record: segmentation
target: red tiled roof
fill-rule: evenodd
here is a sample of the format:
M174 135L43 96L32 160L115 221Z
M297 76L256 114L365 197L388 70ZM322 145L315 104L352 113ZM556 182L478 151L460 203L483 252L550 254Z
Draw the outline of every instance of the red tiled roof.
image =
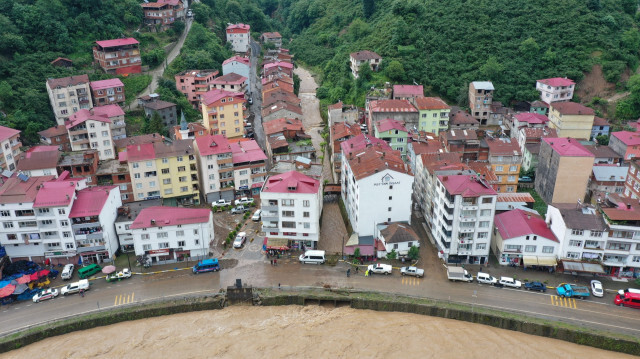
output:
M487 139L487 143L489 147L489 154L492 156L520 156L521 152L518 144L515 139L503 138L498 138L496 139Z
M200 136L195 139L197 146L199 152L201 156L213 155L223 153L228 153L232 152L231 148L228 141L226 137L222 135L207 135L203 136Z
M464 111L459 111L455 113L451 119L450 123L454 125L461 124L479 124L479 121L473 117L473 116L468 113Z
M497 175L493 171L491 166L488 162L480 161L467 161L466 163L469 168L474 171L483 179L490 184L497 183L498 179Z
M264 65L264 68L265 70L278 67L290 69L293 69L293 64L289 62L285 62L279 61L278 62L274 62Z
M301 100L293 93L282 90L275 90L267 93L263 96L262 103L262 107L265 108L278 102L285 102L296 106L300 106Z
M359 61L375 59L381 59L380 55L374 52L367 50L363 50L361 51L355 52L350 54L350 58L351 57Z
M593 126L608 126L610 125L608 121L607 120L597 116L594 116L594 119Z
M555 87L568 86L573 85L576 83L572 80L567 78L555 77L557 78L542 79L537 81L550 86Z
M227 33L248 33L250 30L250 25L242 24L243 23L239 23L237 24L233 24L229 25L226 29Z
M535 200L531 194L526 192L521 192L523 193L498 193L497 202L520 202L533 203L536 201Z
M54 126L42 131L38 132L39 135L45 138L49 138L57 136L69 134L68 133L65 125L58 125L58 126Z
M445 151L440 141L432 140L425 142L411 142L407 145L411 146L415 155L427 154L431 154L444 153Z
M402 159L400 151L394 150L384 150L379 146L367 147L361 150L350 152L348 156L343 156L343 160L347 159L354 177L358 180L368 177L377 173L388 169L397 172L412 175L408 167Z
M402 121L386 118L388 119L383 119L375 122L376 129L380 132L385 132L391 130L395 130L402 131L406 133L408 132L404 125Z
M389 99L387 100L378 100L370 102L370 108L372 112L417 112L416 108L407 100L397 100Z
M244 102L244 94L237 92L232 92L219 89L214 89L209 91L202 95L201 101L204 105L208 106L224 98L232 97L238 99L242 102Z
M262 117L266 117L281 110L287 110L291 112L293 112L302 116L303 114L301 107L297 106L284 102L277 102L272 105L266 108L262 109Z
M548 108L549 106L550 105L542 101L538 100L536 100L530 104L531 106L536 108L543 107Z
M128 145L126 150L127 156L128 161L133 162L141 161L146 160L155 159L155 151L153 143L143 143L145 144L133 145Z
M348 136L356 136L362 134L360 127L356 124L350 124L346 122L337 122L332 126L331 133L332 131L334 141Z
M228 74L218 77L211 81L211 84L240 84L244 83L247 79L247 78L241 75L234 73L228 73Z
M26 203L34 201L38 191L39 186L45 182L54 179L54 176L29 177L25 182L16 176L14 176L5 180L4 184L0 188L0 204L15 203Z
M266 155L255 140L250 140L244 141L233 142L228 145L231 147L232 155L232 159L234 164L238 163L253 162L263 161L267 159Z
M108 40L96 41L96 43L100 46L104 48L111 47L127 45L135 44L139 44L139 43L136 39L132 38L126 38L122 39L116 39Z
M95 116L105 116L109 118L120 116L124 116L124 112L120 106L116 104L110 104L108 105L101 106L97 107L95 107L91 110Z
M238 56L234 56L230 58L225 60L222 64L223 65L225 65L232 62L239 62L248 66L250 66L250 59L247 57Z
M458 153L454 153L442 152L444 153L430 154L421 154L419 157L423 164L423 167L427 169L432 174L436 171L445 168L451 169L453 170L458 169L462 170L466 168L466 167L461 161L462 154Z
M526 122L530 124L546 124L549 120L547 116L536 113L532 113L526 112L524 113L519 113L514 116L519 122Z
M63 87L74 86L79 84L90 83L89 78L87 74L77 75L68 77L60 78L53 79L53 78L48 79L47 82L50 88L54 89L54 88L58 87L65 88Z
M447 109L452 108L444 102L440 97L419 97L415 99L416 107L420 110L426 110Z
M513 210L502 213L495 216L495 225L504 241L506 240L529 235L533 235L554 241L555 242L559 242L551 230L547 226L544 219L540 216L518 209Z
M437 177L451 195L460 195L466 198L473 197L477 197L485 195L496 195L495 190L486 184L482 183L477 176L462 175L444 176L441 175Z
M105 115L99 115L93 114L90 110L86 109L82 109L71 115L69 120L66 124L66 129L70 129L78 125L83 123L88 120L100 121L101 122L111 123L111 120Z
M95 187L88 187L77 192L77 197L73 204L71 211L69 214L69 218L98 216L102 211L111 191L118 187L116 186L97 186Z
M328 110L331 110L342 109L343 105L342 101L340 101L335 104L329 105L328 106Z
M640 145L640 133L628 131L617 131L619 132L614 132L611 134L614 138L615 137L626 145L629 146L633 146Z
M569 138L543 138L542 141L543 141L552 147L553 150L562 156L583 157L594 157L594 155L583 146L578 140Z
M60 154L57 146L36 146L23 153L18 158L17 170L21 171L56 168Z
M21 131L13 129L8 127L0 126L0 141L3 141L11 138L12 137L21 133Z
M280 38L282 37L280 33L279 35L279 32L266 32L262 34L263 37L268 38Z
M98 90L111 88L116 87L124 87L124 85L120 79L118 78L114 78L110 79L90 82L90 86L92 90Z
M542 128L537 127L535 128L526 127L519 130L524 131L525 137L529 139L537 139L549 137L553 138L557 138L557 130L546 127Z
M69 205L75 196L76 182L58 178L58 179L42 183L42 184L36 196L33 206L35 208L50 207L57 207Z
M266 136L273 134L282 132L286 130L291 130L300 131L304 132L304 128L301 120L299 119L278 118L264 123L263 124L264 131Z
M591 108L585 106L579 103L573 102L555 102L550 104L551 108L556 110L560 113L564 115L594 115L595 111Z
M275 193L299 193L306 194L317 193L321 190L319 181L296 171L290 171L281 174L270 176L267 180L262 192Z
M174 226L201 223L208 223L212 213L209 209L172 207L166 206L153 206L142 209L129 228L134 229Z
M422 85L393 85L393 93L394 97L420 97L424 96L424 91Z
M345 156L352 152L361 150L365 148L374 146L379 148L384 151L392 151L392 149L386 141L365 134L361 134L342 142L340 145L343 156Z

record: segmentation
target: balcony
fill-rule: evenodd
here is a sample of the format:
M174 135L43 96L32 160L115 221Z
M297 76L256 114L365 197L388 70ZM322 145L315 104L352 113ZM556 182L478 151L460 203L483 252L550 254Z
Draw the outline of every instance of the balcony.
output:
M100 241L101 242L97 242L86 244L80 244L80 242L76 242L77 246L77 252L80 253L95 251L105 250L106 248L106 242Z
M603 265L608 266L618 267L622 267L626 266L627 258L627 257L622 258L610 257L605 256L602 262Z
M279 209L280 208L276 205L262 205L261 208L263 212L270 212L272 211L277 213Z
M471 228L461 228L459 229L459 233L471 233L475 232L475 228L473 227Z
M75 226L81 224L85 224L88 226L86 227L91 227L100 226L100 223L97 216L92 216L94 217L83 217L73 218L72 221L72 226L74 229L79 227Z
M265 212L263 208L263 211L261 215L262 222L277 221L279 220L279 217L278 212Z
M467 203L463 202L462 205L462 209L465 210L478 210L478 205L474 203Z
M522 249L520 248L506 248L506 246L503 250L503 253L522 253Z
M277 224L263 224L262 229L263 232L279 232L279 228L278 228Z
M460 222L476 222L477 220L478 219L474 216L475 217L469 216L462 216L461 214L460 218Z
M74 233L75 239L78 240L102 240L103 238L103 232L101 231L99 232L92 232L94 233L84 232Z

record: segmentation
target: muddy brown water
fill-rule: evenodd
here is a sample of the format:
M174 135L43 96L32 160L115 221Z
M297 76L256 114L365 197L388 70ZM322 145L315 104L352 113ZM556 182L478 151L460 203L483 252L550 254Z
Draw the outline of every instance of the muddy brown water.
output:
M289 306L285 307L233 307L222 310L187 313L122 323L51 338L2 355L0 358L249 358L481 358L582 358L610 358L623 359L631 356L541 337L465 322L406 313L395 313L339 308Z

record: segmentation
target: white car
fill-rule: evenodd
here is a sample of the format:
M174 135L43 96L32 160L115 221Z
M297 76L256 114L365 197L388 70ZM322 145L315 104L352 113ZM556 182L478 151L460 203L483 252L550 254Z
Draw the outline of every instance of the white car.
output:
M56 289L46 289L34 295L32 299L34 303L37 303L43 300L52 299L58 296L59 294L58 290Z
M246 232L239 232L236 237L233 243L233 247L236 248L241 248L244 244L246 240Z
M255 202L253 198L243 197L235 201L235 205L248 205Z
M368 269L370 273L383 274L388 275L392 273L392 266L387 264L379 264L381 263L374 265L370 265L369 264Z
M494 277L487 273L482 272L478 272L476 276L477 281L478 283L494 285L498 282L498 279Z
M603 297L604 293L604 291L601 282L597 280L592 280L590 283L591 290L593 295L596 297Z
M63 269L62 274L61 272L61 277L63 280L67 280L71 279L73 275L74 269L75 268L73 264L66 264Z
M257 209L252 216L252 221L256 221L254 222L260 221L261 217L261 209Z
M224 207L232 204L231 203L231 202L227 200L223 199L220 199L212 203L212 207Z
M508 287L520 289L522 287L522 283L521 282L510 277L500 277L500 279L498 283L500 284Z
M71 294L78 293L81 291L86 291L90 289L89 281L87 279L83 279L79 281L72 283L61 288L60 293L65 296Z

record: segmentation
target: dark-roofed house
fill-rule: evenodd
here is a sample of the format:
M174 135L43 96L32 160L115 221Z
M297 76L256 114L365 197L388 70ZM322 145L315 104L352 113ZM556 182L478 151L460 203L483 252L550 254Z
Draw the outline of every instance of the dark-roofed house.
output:
M262 115L263 123L280 118L291 118L289 119L301 118L303 114L300 106L292 104L285 102L277 102L267 107L262 109Z
M96 181L98 186L111 185L115 185L119 187L120 191L120 197L123 203L129 203L134 201L134 195L131 183L131 179L128 167L126 163L121 162L117 159L112 159L114 160L100 161L95 175Z
M599 145L595 144L596 145L583 145L587 150L594 154L594 164L622 164L623 160L622 156L620 155L608 146Z
M124 252L130 252L134 251L133 236L130 226L131 226L138 215L143 209L150 207L162 205L162 199L151 199L153 200L136 201L127 203L123 200L123 206L118 209L118 216L115 221L116 231L120 245L120 249Z
M418 110L407 100L376 100L368 103L367 114L367 125L370 130L372 130L375 123L381 120L388 119L392 119L403 122L408 130L418 129Z
M480 143L475 130L461 129L452 129L441 133L440 134L440 140L447 152L458 153L462 155L463 159L468 160L479 160Z
M350 65L353 77L358 79L358 74L360 66L364 63L368 63L372 71L376 71L379 69L382 59L377 53L367 50L355 52L350 54Z
M422 85L393 85L393 99L399 99L410 100L421 97L424 97L424 90Z
M340 177L339 173L341 168L342 156L341 148L340 147L341 143L354 137L361 134L361 130L358 125L346 122L337 122L330 127L330 142L332 145L332 155L331 159L334 175L338 178Z
M71 146L66 126L62 125L57 125L42 131L38 132L41 138L41 143L48 145L53 145L58 146L59 151L67 152L71 151Z
M232 72L216 78L211 82L211 89L217 89L232 92L244 92L247 90L248 82L248 78L244 76Z
M176 103L169 102L157 99L153 99L155 100L145 102L142 106L145 112L146 117L151 118L154 113L158 113L160 116L164 125L168 129L177 125L177 118Z
M608 121L607 120L597 116L594 116L594 118L592 130L590 139L593 140L597 138L595 137L602 136L608 136L609 134L610 129L610 125Z
M28 176L47 176L51 175L58 176L56 169L57 164L61 154L57 146L36 146L29 149L18 157L17 171L18 171Z
M413 246L420 247L419 238L418 236L411 226L411 225L405 222L391 222L393 223L377 224L376 229L376 236L375 241L380 243L380 245L376 245L377 250L376 253L377 258L385 258L388 253L395 251L399 257L407 257L410 248Z
M468 98L471 116L477 120L479 125L488 125L491 112L491 106L493 101L494 87L491 81L474 81L469 84Z
M147 134L143 135L135 136L114 140L117 152L121 152L126 150L127 146L132 145L140 145L150 143L163 142L164 137L156 133L151 134Z
M608 193L613 193L622 194L624 191L629 167L621 167L614 165L595 165L592 169L592 173L589 179L588 190L588 197L591 203L595 204L604 199Z
M456 130L460 129L473 130L473 131L478 130L480 123L478 120L468 113L464 111L451 111L449 115L450 119L449 121L450 129L456 129Z
M85 150L87 151L64 153L60 158L57 165L57 169L58 173L62 173L65 171L69 172L74 178L87 178L87 185L94 185L97 183L95 175L97 173L99 160L99 154L97 150Z
M266 32L262 34L260 38L263 43L270 43L275 44L276 48L280 48L282 45L282 37L279 32Z

